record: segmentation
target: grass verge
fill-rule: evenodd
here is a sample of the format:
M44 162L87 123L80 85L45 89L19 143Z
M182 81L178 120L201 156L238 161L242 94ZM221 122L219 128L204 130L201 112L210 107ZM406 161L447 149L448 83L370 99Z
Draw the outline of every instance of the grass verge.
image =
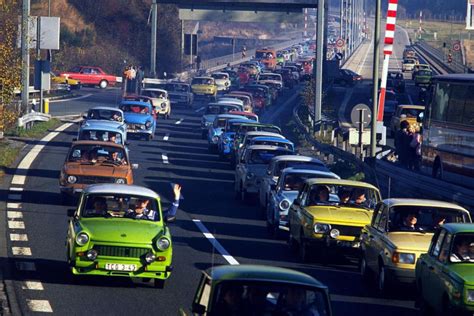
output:
M52 129L55 129L62 124L59 119L52 119L48 121L36 123L33 127L29 129L19 128L9 130L5 132L5 136L32 138L36 139L41 137L45 135L45 133Z
M17 142L12 142L5 140L4 141L0 141L0 177L4 176L5 168L6 168L11 166L17 157L21 149L21 144Z

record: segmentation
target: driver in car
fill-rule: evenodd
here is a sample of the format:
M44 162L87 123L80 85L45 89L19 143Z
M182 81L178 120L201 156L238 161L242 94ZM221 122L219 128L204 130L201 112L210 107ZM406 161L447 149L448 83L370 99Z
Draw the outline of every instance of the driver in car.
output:
M125 159L124 159L119 156L119 152L115 151L110 154L110 160L114 163L118 164L125 165L126 163Z

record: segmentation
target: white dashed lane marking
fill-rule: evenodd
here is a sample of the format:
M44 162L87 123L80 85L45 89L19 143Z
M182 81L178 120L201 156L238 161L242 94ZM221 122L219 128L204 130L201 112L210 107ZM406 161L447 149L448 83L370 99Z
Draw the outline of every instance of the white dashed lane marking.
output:
M8 227L11 229L25 229L25 226L23 221L8 221Z
M174 123L177 125L182 123L184 119L181 119L176 122Z
M18 256L30 256L32 255L31 248L29 247L12 247L12 251L13 255Z
M20 209L22 205L21 203L7 203L7 209Z
M53 311L50 304L48 300L27 300L27 305L29 309L33 312L37 312L52 313Z
M162 159L164 164L169 164L169 162L167 154L162 154Z
M194 111L197 113L202 111L206 108L205 107L201 107L196 110Z
M27 234L20 234L14 233L10 233L10 240L13 241L28 241L28 239Z
M164 141L168 141L169 139L170 134L168 134L170 133L166 134L163 138Z
M23 216L22 212L16 211L7 211L7 217L10 219L14 219L23 218Z
M27 290L44 290L42 283L38 281L25 281L23 285L22 284L22 289Z
M20 262L16 262L16 268L21 271L36 271L36 267L35 263L31 262L27 262L21 261Z
M227 252L223 246L216 239L213 234L212 235L202 222L198 219L193 219L193 221L203 234L209 241L213 246L224 258L229 264L234 265L239 265L239 262Z
M9 190L12 191L20 192L24 190L22 187L10 187Z

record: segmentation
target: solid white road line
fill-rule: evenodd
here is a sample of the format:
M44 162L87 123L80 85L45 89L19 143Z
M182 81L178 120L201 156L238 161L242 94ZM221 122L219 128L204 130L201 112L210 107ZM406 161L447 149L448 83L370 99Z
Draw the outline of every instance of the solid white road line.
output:
M52 313L53 311L50 304L48 300L27 300L27 305L32 312L37 312Z
M170 134L168 134L170 133L166 134L163 138L164 141L168 141L169 139Z
M164 164L169 164L169 162L167 154L162 154L162 159Z
M44 288L41 282L37 281L25 281L22 287L22 289L29 290L44 290Z
M93 94L87 94L85 95L73 98L66 99L62 99L54 100L49 101L49 103L51 103L66 102L71 101L78 100L86 98L91 96Z
M181 119L177 121L174 123L177 125L182 123L184 119Z
M21 262L16 262L16 268L21 271L36 271L36 267L34 262L29 262L19 261Z
M415 309L414 302L412 301L407 301L387 299L367 297L361 297L341 295L337 295L331 294L331 300L334 301L353 303L380 305L398 307L413 309Z
M22 212L16 211L7 211L7 218L11 219L15 219L22 218L23 216Z
M29 247L12 247L12 252L14 256L30 256L32 255L31 248Z
M208 230L204 225L199 219L193 219L193 221L203 234L210 242L213 246L224 258L229 264L234 265L239 265L239 262L227 252L224 248L215 238Z
M11 229L25 229L25 226L23 221L8 221L8 228Z
M13 241L28 241L28 239L27 234L22 234L10 233L10 240Z
M24 190L24 188L20 187L10 187L9 190L12 191L20 192Z
M202 111L206 108L205 107L201 107L196 110L194 111L197 113Z
M7 209L20 209L22 205L21 203L7 203Z
M8 196L8 200L21 200L21 194L9 194Z
M366 52L365 56L357 71L358 74L361 74L362 68L365 67L365 64L368 57L369 53L371 50L372 46L374 42L373 38L370 43L369 47Z

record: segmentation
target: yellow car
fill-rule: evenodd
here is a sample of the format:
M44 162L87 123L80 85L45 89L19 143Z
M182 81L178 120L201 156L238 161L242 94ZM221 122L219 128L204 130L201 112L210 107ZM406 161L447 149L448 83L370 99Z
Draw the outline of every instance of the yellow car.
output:
M391 118L390 125L390 130L393 137L399 129L401 121L407 121L410 125L416 123L420 124L424 115L425 107L420 105L398 105L398 106Z
M80 89L81 87L82 86L80 81L75 79L58 76L52 72L50 74L52 83L58 85L70 85L68 86L72 89Z
M385 199L376 206L372 222L363 229L360 237L361 245L361 253L359 267L364 279L368 281L371 274L375 274L377 282L377 288L382 294L386 294L395 283L415 283L415 265L421 255L427 253L434 233L438 228L447 223L470 223L471 219L468 211L462 207L455 204L440 201L416 199L400 199Z
M195 96L201 96L208 97L214 100L216 99L217 93L218 88L214 78L212 77L196 77L192 79L191 86L192 91Z
M307 179L289 211L289 244L292 249L297 250L302 261L310 261L311 254L317 255L319 261L326 261L336 249L344 249L348 252L358 250L361 229L371 221L374 206L381 200L379 189L370 184L356 181L335 179L321 179Z

